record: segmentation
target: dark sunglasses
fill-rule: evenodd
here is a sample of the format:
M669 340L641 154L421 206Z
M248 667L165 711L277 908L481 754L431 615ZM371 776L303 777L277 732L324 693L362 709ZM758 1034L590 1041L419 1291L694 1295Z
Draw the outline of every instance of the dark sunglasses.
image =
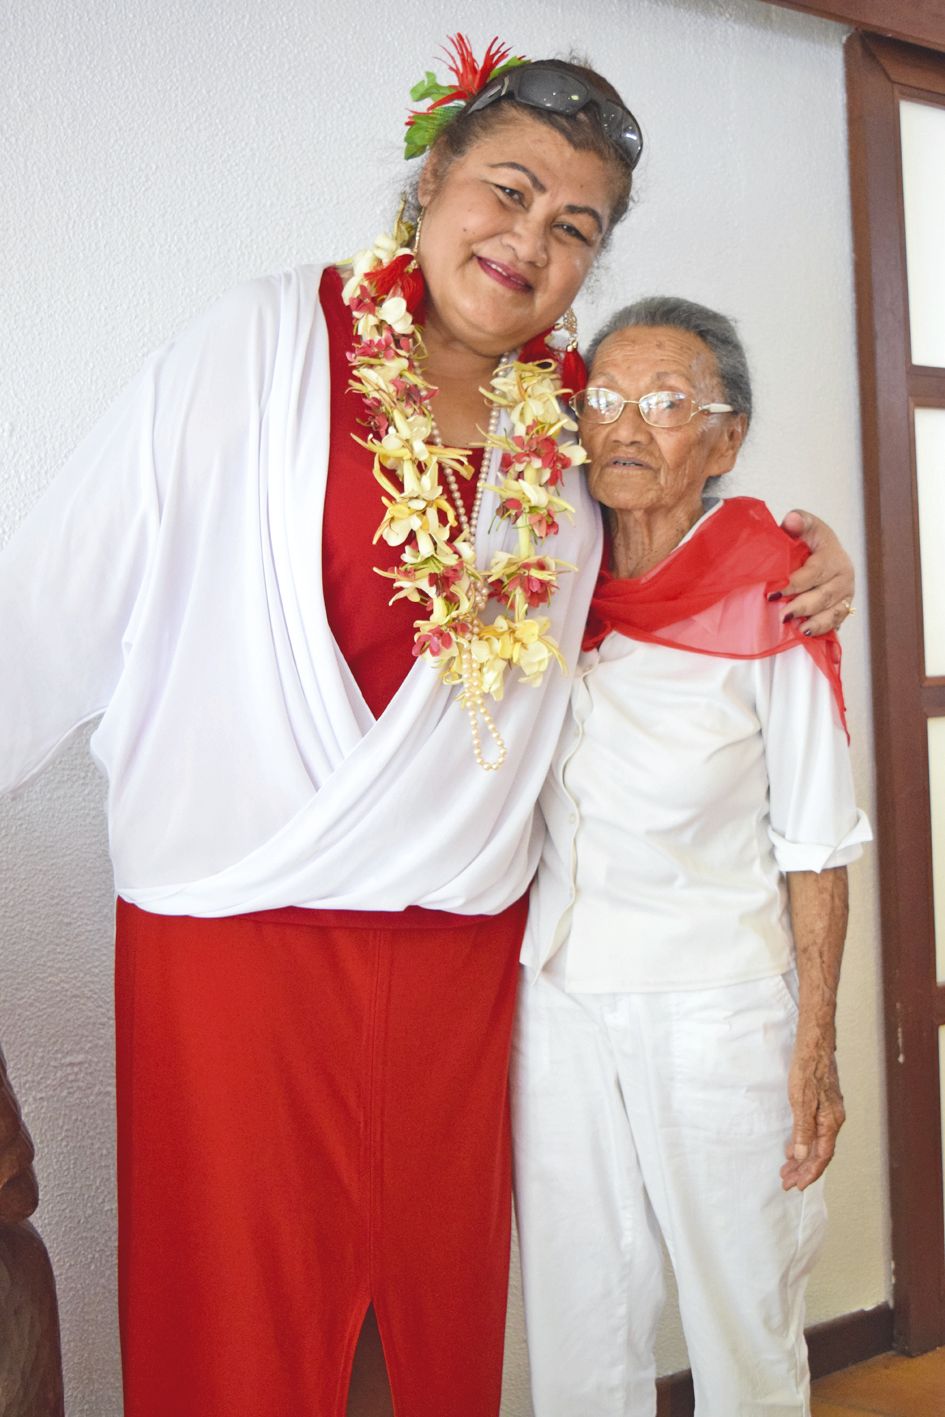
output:
M608 99L592 85L563 70L524 65L512 69L489 83L467 106L466 113L472 113L502 98L513 97L522 104L564 115L576 114L591 103L597 107L603 129L607 137L619 149L632 170L638 162L642 152L643 141L638 122L628 110Z

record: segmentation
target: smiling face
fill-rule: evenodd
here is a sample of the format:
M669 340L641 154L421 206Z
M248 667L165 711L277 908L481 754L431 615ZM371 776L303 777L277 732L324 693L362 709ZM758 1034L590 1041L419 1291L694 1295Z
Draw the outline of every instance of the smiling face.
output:
M615 422L603 424L581 419L581 439L590 457L589 487L596 500L618 514L669 516L688 526L701 514L705 480L731 470L745 434L745 415L697 413L687 425L669 430L645 423L636 406L629 403ZM669 389L690 395L696 404L725 402L715 355L699 337L681 328L632 326L610 336L598 347L589 376L589 384L610 388L625 398L638 399L648 393Z
M570 305L595 258L609 224L613 195L613 175L598 154L575 150L555 129L518 111L491 125L485 137L447 166L435 151L421 177L419 195L424 211L419 256L428 290L427 323L440 337L494 358L550 327Z

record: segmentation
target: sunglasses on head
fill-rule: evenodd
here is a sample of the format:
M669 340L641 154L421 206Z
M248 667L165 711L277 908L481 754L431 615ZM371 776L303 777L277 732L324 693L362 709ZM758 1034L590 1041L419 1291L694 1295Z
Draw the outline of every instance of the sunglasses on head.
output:
M576 114L590 104L596 105L602 127L609 140L618 148L632 170L638 162L642 152L643 140L639 125L629 110L610 100L593 85L563 70L526 65L512 69L489 83L467 106L466 113L470 114L502 98L511 97L525 105L564 115Z

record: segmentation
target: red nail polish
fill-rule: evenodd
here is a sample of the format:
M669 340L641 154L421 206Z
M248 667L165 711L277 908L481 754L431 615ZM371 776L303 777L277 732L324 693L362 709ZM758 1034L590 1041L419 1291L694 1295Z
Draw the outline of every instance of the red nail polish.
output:
M810 629L806 629L802 632L805 637L812 637L813 633Z
M783 624L787 624L794 620L794 614L790 612L784 616L782 622Z
M776 602L782 598L782 592L778 591L768 593L767 600L770 602Z

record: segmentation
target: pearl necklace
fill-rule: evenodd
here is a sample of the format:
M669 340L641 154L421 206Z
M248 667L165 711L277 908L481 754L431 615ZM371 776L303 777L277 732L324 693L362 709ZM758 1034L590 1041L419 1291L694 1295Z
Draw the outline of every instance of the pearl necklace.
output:
M493 772L502 767L507 757L507 746L486 702L482 684L482 675L473 655L470 643L466 638L459 649L466 715L469 722L475 760L482 771ZM493 402L471 510L468 516L455 472L446 464L441 466L453 502L461 529L474 551L487 469L498 457L494 444L501 414L500 405ZM496 750L496 758L487 758L483 748L480 721L484 724ZM474 604L477 616L484 609L487 597L481 586L477 586ZM438 446L445 446L438 424L431 413L431 432ZM503 355L496 368L496 375L509 363L509 355Z
M456 510L461 530L466 533L470 545L474 547L488 464L496 457L494 443L498 431L501 409L497 403L492 403L484 448L476 485L476 489L470 514L467 516L465 505L453 467L443 464L442 470ZM446 446L435 418L431 413L431 431L437 446ZM500 374L510 362L510 355L503 355L496 366L495 375Z

